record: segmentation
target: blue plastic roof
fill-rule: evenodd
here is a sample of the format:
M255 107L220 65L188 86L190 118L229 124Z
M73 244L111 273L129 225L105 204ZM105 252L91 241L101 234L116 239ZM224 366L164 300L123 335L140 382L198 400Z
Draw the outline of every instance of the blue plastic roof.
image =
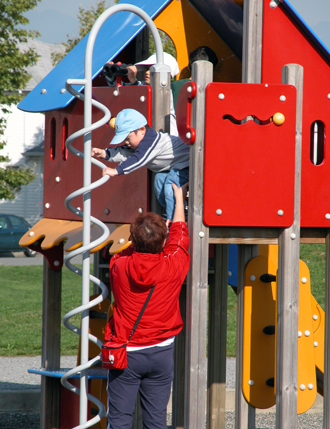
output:
M61 94L61 89L65 88L66 79L84 79L84 67L85 51L89 33L63 58L63 59L18 105L19 109L30 112L41 112L64 108L72 101L74 97L66 91ZM92 76L93 78L101 72L105 63L111 60L145 27L145 23L141 18L134 14L129 12L118 12L108 18L101 28L96 38L93 53ZM143 10L152 18L156 16L171 0L122 0L117 4L131 4L139 7ZM84 86L73 86L76 90L81 91Z
M65 82L69 79L84 79L84 58L88 35L86 35L73 50L69 52L66 56L18 105L19 109L31 112L41 112L64 108L75 98L67 92L61 93L61 89L65 88ZM101 28L96 39L93 52L93 61L92 74L93 78L101 72L105 63L113 59L145 26L144 21L136 15L129 12L118 12L108 18ZM284 10L305 34L324 57L330 62L330 51L299 15L287 0L283 0L280 5ZM118 4L130 4L140 7L152 18L156 16L171 0L121 0ZM223 24L218 28L214 28L222 38L227 37L227 44L231 45L230 41L237 44L237 37L243 37L232 29L223 34ZM205 16L208 0L193 0L192 2ZM215 3L218 8L222 7L223 0L212 0L210 6ZM239 15L230 15L227 19L241 19ZM76 90L81 91L83 87L74 86Z

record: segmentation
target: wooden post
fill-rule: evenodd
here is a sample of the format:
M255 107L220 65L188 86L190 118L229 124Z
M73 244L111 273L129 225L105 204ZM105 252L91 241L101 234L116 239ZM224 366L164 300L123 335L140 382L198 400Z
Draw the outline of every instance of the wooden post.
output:
M330 309L330 229L327 229L326 234L326 257L325 290L325 327L324 350L324 368L323 391L323 429L330 429L330 411L329 407L330 381L330 337L329 339L330 332L330 319L329 315Z
M276 429L282 429L297 428L297 388L298 344L298 313L299 283L299 260L300 238L300 193L301 171L301 147L303 68L295 63L282 67L282 83L295 85L297 92L295 170L295 182L294 221L291 227L279 230L279 258L277 288L277 325L276 360Z
M171 76L168 72L167 85L165 86L161 85L160 79L160 73L156 72L150 74L150 84L152 88L152 126L155 131L168 132L170 131L170 104L171 88L170 84L171 80ZM150 173L151 184L150 188L151 192L150 197L150 207L151 211L156 213L161 214L163 210L157 199L155 195L154 188L154 183L155 173Z
M205 101L205 91L207 84L212 81L213 68L211 63L204 61L198 61L193 64L192 73L192 79L197 85L197 94L192 104L192 126L196 132L196 142L191 146L190 157L189 203L188 226L189 230L191 263L187 278L186 342L185 403L185 418L184 427L191 429L199 429L205 427L206 381L207 369L206 356L208 273L208 241L209 233L208 228L203 225L203 186L204 152Z
M50 268L44 256L43 269L44 276L43 279L43 305L42 328L42 346L41 367L45 369L60 369L60 346L61 324L61 292L62 270L55 271ZM41 429L52 429L60 427L60 390L61 384L59 378L41 376L41 406L40 425Z
M246 428L253 429L255 426L255 409L247 404L242 393L242 361L243 339L243 313L244 291L244 271L246 263L253 257L258 255L258 246L253 246L239 245L238 280L237 301L237 335L236 358L236 380L235 403L235 429L241 429ZM245 0L243 11L243 41L242 64L242 83L261 83L262 49L262 31L263 9L263 1L257 0Z
M174 358L174 376L172 394L172 429L184 429L184 390L185 368L185 347L186 325L186 283L184 283L181 290L179 300L181 313L183 321L183 329L175 339Z
M247 404L242 392L242 367L243 345L243 320L244 298L244 273L246 264L254 257L258 255L258 246L254 245L238 245L238 269L237 292L237 324L236 347L236 378L235 401L235 428L238 429L255 428L255 409Z
M225 429L226 380L226 355L227 321L228 272L228 245L219 245L215 245L214 266L214 274L209 274L209 324L208 347L208 375L207 382L208 394L207 425L207 429Z

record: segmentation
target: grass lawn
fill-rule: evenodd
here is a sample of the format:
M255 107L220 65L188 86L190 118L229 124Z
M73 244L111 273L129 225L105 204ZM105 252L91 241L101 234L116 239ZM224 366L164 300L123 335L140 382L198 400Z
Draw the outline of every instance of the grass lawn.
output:
M0 312L1 316L0 331L0 356L32 356L41 354L42 310L43 266L11 267L0 266ZM301 259L306 262L310 270L312 293L323 309L325 296L325 244L303 244L301 248ZM62 277L62 316L69 311L81 304L81 277L74 274L64 267ZM228 292L228 318L227 341L227 356L236 356L236 332L237 300L234 292L230 286ZM61 355L76 355L78 346L78 336L62 326L61 341ZM72 323L79 327L80 321L80 316L71 319Z
M43 265L40 266L21 266L0 266L0 276L1 280L0 289L0 312L1 316L0 331L0 356L18 356L23 355L28 356L41 355L42 315ZM74 308L81 304L81 277L72 273L71 271L64 267L62 277L62 316ZM71 332L62 325L61 334L61 355L77 355L78 335ZM79 327L80 321L79 315L70 319L70 322Z

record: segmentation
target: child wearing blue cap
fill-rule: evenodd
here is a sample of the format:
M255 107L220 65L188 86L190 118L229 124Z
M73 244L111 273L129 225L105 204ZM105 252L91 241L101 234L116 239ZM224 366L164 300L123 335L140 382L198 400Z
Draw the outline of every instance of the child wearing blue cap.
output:
M123 109L117 116L115 120L115 135L109 145L116 145L124 142L124 145L106 149L92 148L92 155L113 162L120 162L116 168L108 168L103 169L102 175L108 175L111 177L124 174L128 174L143 166L156 173L155 180L155 190L157 198L160 203L166 210L167 221L171 221L173 217L175 205L175 201L172 183L176 183L177 187L182 187L189 179L189 158L190 148L178 137L170 135L166 133L157 132L147 125L147 120L143 115L134 109Z

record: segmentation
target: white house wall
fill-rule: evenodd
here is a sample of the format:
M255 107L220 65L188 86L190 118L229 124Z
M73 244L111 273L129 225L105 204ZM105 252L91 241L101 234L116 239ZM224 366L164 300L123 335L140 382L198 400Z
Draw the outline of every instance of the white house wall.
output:
M25 161L22 155L26 150L30 149L39 144L44 140L45 116L41 113L34 113L24 112L20 110L15 106L10 109L11 113L7 115L7 124L4 136L4 139L7 143L1 154L5 154L9 156L10 160L10 165L24 165ZM6 164L1 164L2 166Z
M32 183L22 188L13 201L0 200L0 213L15 214L23 217L33 225L41 218L42 214L43 184L43 157L24 157L23 153L43 142L44 136L45 116L41 113L32 113L24 112L13 106L10 113L7 117L7 125L4 136L4 140L8 143L0 153L6 155L10 158L10 162L0 164L3 167L7 165L18 166L26 166L35 170L37 176Z

